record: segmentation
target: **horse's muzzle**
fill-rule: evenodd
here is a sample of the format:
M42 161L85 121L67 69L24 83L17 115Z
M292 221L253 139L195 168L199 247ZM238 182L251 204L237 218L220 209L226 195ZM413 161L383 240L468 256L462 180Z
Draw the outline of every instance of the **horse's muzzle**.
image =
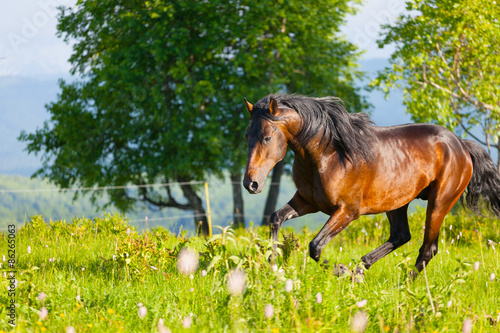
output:
M254 194L260 193L261 191L259 184L257 181L254 181L250 179L244 179L243 184L245 188L249 193Z

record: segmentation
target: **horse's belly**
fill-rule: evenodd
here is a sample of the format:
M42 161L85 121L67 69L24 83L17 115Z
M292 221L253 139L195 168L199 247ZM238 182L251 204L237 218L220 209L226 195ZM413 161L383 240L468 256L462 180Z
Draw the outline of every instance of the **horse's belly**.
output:
M364 194L361 214L376 214L394 210L407 204L422 194L425 194L425 191L431 181L427 175L420 175L420 177L414 177L415 181L407 181L400 184L393 182L386 182L386 183L373 186Z

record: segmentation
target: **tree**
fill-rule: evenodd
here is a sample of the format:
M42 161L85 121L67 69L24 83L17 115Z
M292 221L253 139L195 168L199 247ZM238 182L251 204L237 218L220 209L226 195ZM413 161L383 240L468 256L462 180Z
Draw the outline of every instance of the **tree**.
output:
M394 86L402 87L404 91L404 102L408 111L416 122L433 122L447 127L452 130L459 129L491 149L500 150L500 53L498 47L500 40L500 6L493 1L483 0L476 1L458 0L412 0L407 3L407 8L410 12L401 16L396 24L384 26L383 39L379 41L379 47L394 43L397 47L390 60L392 67L387 68L372 82L372 86L379 86L387 92ZM497 165L500 173L500 151ZM477 128L481 129L482 135L477 135Z
M354 13L357 1L341 0L323 0L311 2L307 1L265 2L241 1L241 18L237 25L239 30L235 34L235 42L231 47L233 67L239 74L232 77L237 79L233 95L238 98L231 103L240 103L242 95L254 102L271 92L284 91L290 93L296 92L315 96L335 95L345 100L352 112L364 111L368 106L355 82L362 77L362 73L358 70L357 61L359 54L356 46L346 40L340 32L340 27L344 24L346 15ZM275 210L281 178L284 168L284 163L279 163L272 172L272 180L263 215L262 224L267 224L269 215ZM237 141L228 146L235 147L230 153L235 161L246 161L246 150L236 149L242 145L240 140L248 122L244 121L239 136L229 136ZM241 164L235 162L236 169L240 172L237 178L241 179ZM238 118L232 129L242 124ZM240 117L247 112L236 109ZM287 158L289 164L293 159Z
M75 9L63 8L59 17L58 34L74 44L71 59L72 73L78 78L72 82L60 81L61 92L56 101L46 106L52 118L33 133L21 133L20 140L25 141L29 152L42 153L43 166L34 175L47 178L61 187L78 186L90 187L95 186L180 182L183 198L176 196L169 186L154 189L142 187L135 191L125 189L108 191L109 201L123 210L131 209L138 200L155 207L171 207L194 211L196 225L205 235L208 231L204 207L196 186L191 182L204 180L210 175L223 176L226 170L233 181L238 182L247 156L243 134L248 123L242 100L244 96L255 100L271 92L286 89L303 93L338 94L359 109L365 104L352 82L361 75L354 67L356 48L344 40L333 39L345 14L352 11L349 0L327 0L311 3L291 1L285 3L266 1L257 3L249 0L227 1L178 1L168 2L109 0L78 1ZM234 187L235 223L242 226L243 202L240 185ZM98 193L93 191L92 198L96 200Z
M223 9L210 2L202 4L196 1L172 3L140 1L80 1L75 9L63 8L59 17L58 34L75 42L70 60L73 66L72 74L78 74L80 79L70 83L60 82L61 91L57 101L46 106L52 118L33 134L22 133L20 139L28 143L28 152L42 153L43 167L34 174L47 178L61 187L78 186L90 187L95 186L180 182L184 200L177 199L169 186L160 189L140 188L135 192L126 189L108 191L110 201L123 210L128 210L139 200L156 207L172 207L194 211L196 227L206 234L208 230L204 208L196 187L189 181L206 179L209 174L222 175L223 161L219 158L221 150L219 142L222 133L216 122L223 119L214 106L217 75L223 65L216 55L223 52L224 31L218 23ZM200 15L211 33L202 36L202 25L198 24ZM92 199L99 195L94 191Z

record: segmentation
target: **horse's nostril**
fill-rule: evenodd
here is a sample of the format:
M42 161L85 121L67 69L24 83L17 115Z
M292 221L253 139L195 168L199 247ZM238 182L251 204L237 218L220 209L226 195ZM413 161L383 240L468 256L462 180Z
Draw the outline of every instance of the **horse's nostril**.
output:
M255 181L253 181L250 185L250 189L254 191L256 191L258 188L258 183Z

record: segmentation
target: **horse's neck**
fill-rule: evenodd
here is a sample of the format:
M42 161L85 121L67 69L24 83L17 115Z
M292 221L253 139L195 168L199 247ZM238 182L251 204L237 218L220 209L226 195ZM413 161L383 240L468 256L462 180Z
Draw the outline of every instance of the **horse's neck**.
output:
M289 146L292 150L294 152L295 158L294 164L301 167L317 169L325 162L325 157L333 155L335 151L333 147L330 143L321 143L321 139L318 136L314 138L306 145L299 144L298 142L293 140L289 142Z

